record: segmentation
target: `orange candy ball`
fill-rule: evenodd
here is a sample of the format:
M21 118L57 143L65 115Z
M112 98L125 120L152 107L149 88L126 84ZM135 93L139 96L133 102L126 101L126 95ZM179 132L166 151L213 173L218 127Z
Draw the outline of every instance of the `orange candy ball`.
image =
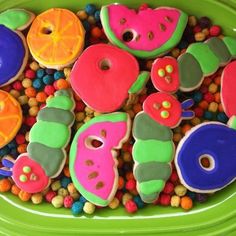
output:
M24 91L26 96L30 98L31 97L35 97L36 95L36 91L33 87L29 87L24 90L26 91Z
M18 196L22 201L26 202L30 200L32 195L32 194L29 193L22 190L21 190L18 195Z
M9 179L5 178L3 179L1 179L0 182L0 192L8 192L11 188L12 185Z
M185 210L189 210L193 207L193 203L191 198L187 196L183 196L185 197L182 197L180 203L181 207Z
M58 90L62 89L66 89L69 88L69 84L67 80L63 79L60 79L56 81L56 86Z
M36 100L41 103L44 103L46 101L47 97L46 93L44 92L38 92L36 96Z

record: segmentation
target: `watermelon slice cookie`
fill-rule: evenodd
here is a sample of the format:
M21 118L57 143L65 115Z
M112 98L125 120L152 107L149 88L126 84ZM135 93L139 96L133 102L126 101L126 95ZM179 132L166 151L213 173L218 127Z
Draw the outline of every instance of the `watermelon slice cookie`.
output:
M118 185L118 177L116 155L115 149L119 149L124 141L126 141L130 132L130 120L128 114L120 112L98 116L94 118L82 126L77 132L71 145L69 166L73 183L80 193L89 201L100 206L106 206L113 198L116 192Z
M179 43L187 23L189 17L183 12L174 8L162 7L154 9L148 8L141 9L137 13L135 10L127 8L126 6L119 4L113 4L102 7L101 12L101 20L105 33L110 41L117 46L128 51L134 55L141 58L154 58L164 54L170 50Z

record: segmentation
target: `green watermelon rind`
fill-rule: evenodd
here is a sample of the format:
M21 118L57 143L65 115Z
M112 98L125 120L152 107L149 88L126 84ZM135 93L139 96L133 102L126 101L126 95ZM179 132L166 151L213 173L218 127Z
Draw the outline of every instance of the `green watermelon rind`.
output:
M187 25L188 19L188 15L185 13L179 10L180 14L180 15L176 29L169 40L160 47L151 51L147 51L139 50L132 49L127 46L120 40L116 37L111 28L109 22L109 16L108 11L109 5L108 5L101 8L101 13L100 13L102 25L107 36L112 43L123 49L140 58L154 58L158 56L160 56L166 53L172 49L172 48L178 44L181 39L186 25Z
M95 117L88 122L86 123L82 126L80 128L75 135L71 145L69 156L69 168L72 180L72 181L77 189L79 190L80 194L84 196L87 200L97 205L103 206L107 206L109 203L109 199L105 200L88 191L81 185L76 176L74 169L74 164L76 159L77 145L77 141L80 135L91 126L94 124L104 122L113 122L113 123L125 121L126 123L129 119L128 118L128 114L123 112L119 112L115 113L107 114Z

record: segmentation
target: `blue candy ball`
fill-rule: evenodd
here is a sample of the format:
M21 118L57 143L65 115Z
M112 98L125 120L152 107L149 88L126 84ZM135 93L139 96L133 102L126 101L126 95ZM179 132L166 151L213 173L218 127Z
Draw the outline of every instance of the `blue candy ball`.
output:
M84 203L88 201L82 196L80 196L79 201L80 202L84 204Z
M84 28L86 32L90 31L91 26L90 26L89 22L85 20L85 21L82 22Z
M198 103L202 100L203 96L201 92L197 91L193 94L192 100L193 99L195 103Z
M4 147L0 149L0 157L4 157L2 156L9 154L10 150L11 149L7 146L4 146Z
M7 146L11 149L18 147L17 146L17 144L15 140L13 140L9 143L8 144Z
M228 118L224 112L221 112L217 114L217 120L223 123L226 123L228 120Z
M12 148L14 149L11 149L10 153L13 157L17 157L19 154L17 150L17 148Z
M97 10L96 12L95 10L94 17L96 21L100 21L100 10Z
M54 78L54 80L59 80L57 79L65 78L64 72L62 71L56 71L53 76Z
M54 79L52 75L45 75L43 78L43 82L45 85L49 85L53 83L54 81Z
M71 179L67 177L62 177L64 178L61 178L60 182L62 187L66 189L69 183L70 184L71 183Z
M36 72L36 77L38 78L42 78L45 74L45 73L44 69L38 69Z
M77 214L82 213L84 204L81 202L78 201L74 202L71 208L72 214L75 215L79 215Z
M34 80L32 84L35 89L39 90L43 88L43 81L42 80L37 78L37 79Z
M135 196L133 200L134 200L134 201L138 207L138 208L142 208L146 205L145 204L140 197L141 196L136 195L138 196Z
M89 15L93 15L94 14L96 10L96 6L93 4L87 4L85 7L85 12Z
M205 111L204 114L204 118L208 120L211 120L213 117L213 113L209 111Z

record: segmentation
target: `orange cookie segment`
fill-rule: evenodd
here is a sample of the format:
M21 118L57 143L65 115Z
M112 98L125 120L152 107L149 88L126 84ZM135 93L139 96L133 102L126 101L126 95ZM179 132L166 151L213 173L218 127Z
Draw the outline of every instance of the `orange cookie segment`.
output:
M68 10L64 9L56 8L52 8L42 13L36 17L32 24L27 36L27 42L31 53L35 59L41 64L49 68L53 68L58 69L66 66L73 63L77 58L80 54L83 48L84 44L85 31L82 24L76 15L72 12Z
M22 122L22 111L19 103L8 93L2 90L0 90L0 148L1 148L7 144L14 138L21 126Z

